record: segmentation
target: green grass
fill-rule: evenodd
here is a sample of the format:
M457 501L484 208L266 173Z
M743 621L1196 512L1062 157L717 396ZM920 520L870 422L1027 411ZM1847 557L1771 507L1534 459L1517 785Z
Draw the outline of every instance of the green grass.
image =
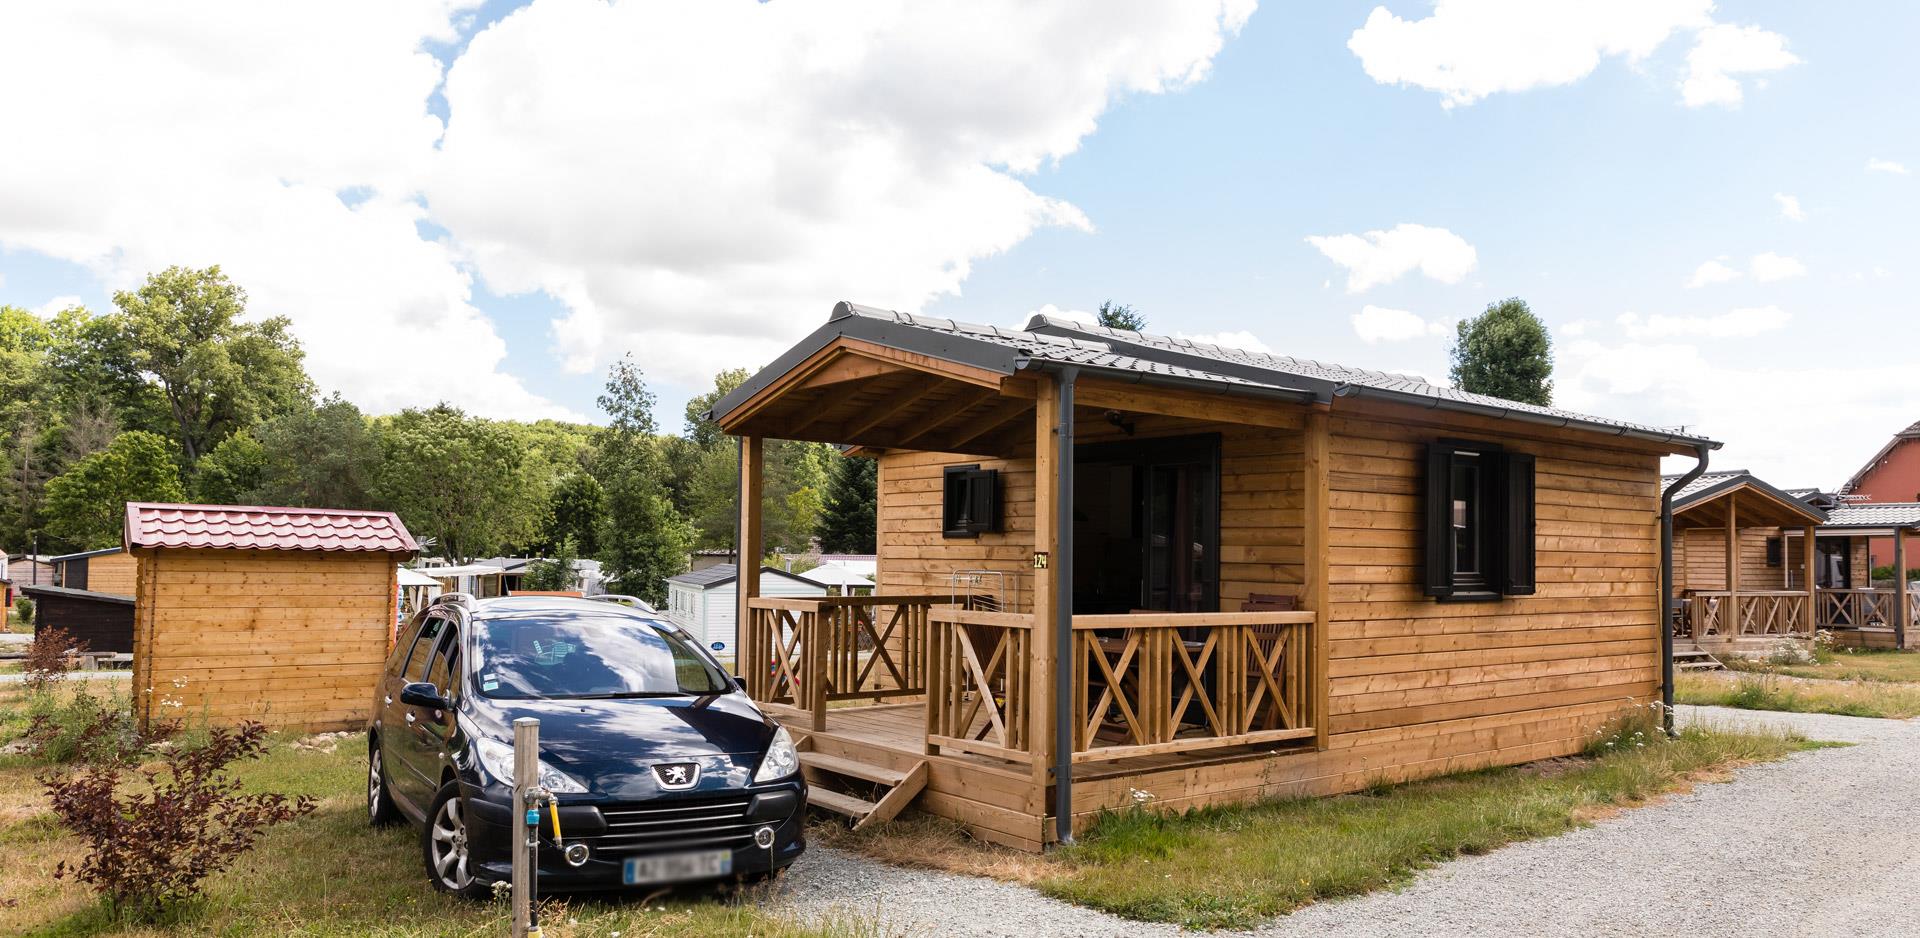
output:
M1595 742L1599 756L1540 767L1499 768L1395 786L1376 786L1360 794L1198 810L1178 816L1137 810L1105 817L1077 845L1060 852L1061 871L1035 884L1048 895L1135 919L1203 928L1243 928L1319 900L1355 895L1404 883L1417 871L1456 856L1485 852L1512 842L1563 833L1615 808L1631 806L1737 764L1776 759L1813 745L1795 736L1692 728L1670 743L1644 725Z
M1811 664L1774 664L1731 657L1724 662L1730 670L1746 672L1765 672L1800 678L1871 682L1920 683L1920 652L1905 651L1829 649L1817 649L1818 662Z
M99 936L264 936L427 938L506 935L509 926L504 902L477 904L454 900L432 891L422 874L417 836L409 827L373 831L365 822L361 804L364 764L359 740L349 737L330 752L299 748L280 738L265 758L235 768L249 789L313 795L321 801L316 813L269 831L253 852L208 882L205 898L180 910L171 922L143 927L119 922L80 884L54 878L54 864L79 858L80 844L59 827L33 777L42 769L19 756L0 757L0 900L0 934L63 938ZM589 938L619 934L628 938L759 936L774 938L878 934L874 925L850 916L815 929L761 909L757 894L705 889L629 902L577 900L549 907L543 919L549 938Z
M1905 719L1920 715L1920 684L1904 684L1885 681L1788 681L1768 673L1727 674L1679 674L1675 684L1675 699L1677 703L1731 707L1752 710L1813 713L1876 718Z

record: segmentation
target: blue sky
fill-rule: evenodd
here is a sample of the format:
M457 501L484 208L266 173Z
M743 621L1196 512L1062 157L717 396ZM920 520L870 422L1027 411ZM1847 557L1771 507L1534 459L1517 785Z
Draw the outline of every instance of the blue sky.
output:
M1628 23L1514 25L1497 0L1263 5L1249 16L1229 2L1207 23L1098 4L1028 25L1020 4L1003 10L1006 58L963 74L887 57L888 46L966 49L973 38L949 24L822 27L814 41L853 43L859 68L821 81L804 53L785 58L780 36L831 14L793 0L669 19L667 13L555 0L522 12L496 2L431 23L403 22L297 42L369 43L368 60L390 63L397 101L372 86L315 94L315 108L353 128L358 101L393 131L319 161L272 152L250 135L239 146L282 180L260 200L292 199L308 186L379 193L361 213L211 209L203 226L133 220L138 239L112 227L121 205L105 201L56 225L5 224L5 212L61 206L59 195L0 192L0 301L36 309L65 296L96 308L179 242L181 263L222 262L255 291L255 311L292 314L320 375L374 410L446 397L481 413L598 417L593 399L610 358L631 350L651 376L669 429L704 374L722 365L757 366L845 299L1013 325L1035 309L1091 310L1104 298L1133 304L1157 331L1248 340L1277 352L1445 378L1449 323L1508 295L1525 298L1556 332L1561 404L1605 415L1689 427L1729 442L1720 465L1747 464L1784 484L1837 485L1891 433L1920 417L1903 324L1915 322L1916 230L1920 133L1915 97L1920 7L1861 3L1843 17L1806 3L1723 2L1667 33ZM1306 239L1391 231L1402 224L1442 230L1471 249L1471 268L1400 274L1356 293L1344 268ZM321 299L290 257L339 249L346 265L377 263L368 295L435 283L392 309L373 301L357 320L334 272ZM1681 86L1712 22L1748 30L1729 74L1739 99L1689 103ZM1493 88L1450 105L1438 78L1392 83L1369 73L1417 74L1431 60L1459 70L1494 62ZM1348 45L1358 29L1389 14L1403 23L1458 22L1364 58ZM475 378L418 375L407 356L440 342L475 361ZM766 67L667 68L676 47ZM1640 28L1645 55L1609 50L1606 35ZM784 206L763 218L731 198L760 191ZM1598 48L1590 72L1539 50ZM1354 318L1371 306L1393 330L1368 340ZM349 228L375 207L395 213L364 239ZM1106 53L1123 44L1154 65L1143 74ZM40 129L41 140L91 132L78 122ZM775 130L790 114L835 128ZM763 36L750 17L793 17ZM859 173L810 164L872 159ZM408 45L447 71L424 76ZM401 145L421 118L443 126ZM400 225L409 212L424 237L414 245ZM703 134L713 144L660 154Z

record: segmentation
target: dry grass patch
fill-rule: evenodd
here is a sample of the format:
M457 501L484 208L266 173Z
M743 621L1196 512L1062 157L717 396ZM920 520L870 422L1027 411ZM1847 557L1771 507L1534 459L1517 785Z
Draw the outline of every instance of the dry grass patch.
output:
M1058 863L1045 856L1018 851L972 838L958 822L915 812L898 820L856 832L837 820L823 820L808 827L809 842L853 852L894 865L938 870L1028 885L1059 873Z
M1795 678L1867 682L1920 683L1920 652L1818 647L1815 651L1816 661L1809 663L1779 663L1730 658L1724 662L1732 671L1772 673Z
M1732 674L1704 673L1678 675L1675 684L1675 700L1680 703L1767 711L1800 712L1876 718L1905 719L1920 715L1920 685L1871 680L1851 681L1798 679L1766 671Z

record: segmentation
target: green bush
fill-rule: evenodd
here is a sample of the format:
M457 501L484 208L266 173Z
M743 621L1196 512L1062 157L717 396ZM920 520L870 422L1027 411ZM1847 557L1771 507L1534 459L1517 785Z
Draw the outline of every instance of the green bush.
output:
M22 596L15 601L15 609L21 623L28 625L33 623L35 608L34 600L28 597Z
M179 730L178 722L156 721L148 734L142 735L137 728L129 699L114 692L101 698L78 686L68 695L50 692L34 693L26 708L29 721L25 734L29 753L38 760L50 764L83 763L124 763L136 760L153 743L174 735Z

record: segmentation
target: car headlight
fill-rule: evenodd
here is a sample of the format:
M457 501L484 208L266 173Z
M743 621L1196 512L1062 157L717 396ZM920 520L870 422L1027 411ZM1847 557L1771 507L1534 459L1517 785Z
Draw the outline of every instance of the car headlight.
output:
M798 753L787 730L783 727L778 727L772 739L767 751L753 778L755 784L775 781L790 776L798 771L799 765Z
M480 762L487 774L505 784L512 785L514 781L514 755L512 747L487 738L475 736L470 738ZM541 760L538 764L538 785L551 793L584 793L587 789L580 781Z

